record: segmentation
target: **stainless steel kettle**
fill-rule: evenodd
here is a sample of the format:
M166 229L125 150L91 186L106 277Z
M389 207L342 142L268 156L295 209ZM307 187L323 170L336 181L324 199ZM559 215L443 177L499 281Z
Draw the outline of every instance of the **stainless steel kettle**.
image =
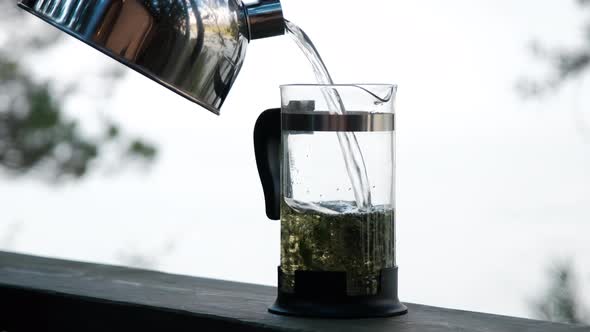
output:
M246 5L239 0L22 0L19 6L65 32L73 36L214 113L219 114L222 105L243 63L247 45L250 40L284 34L285 29L281 6L279 0L261 0L257 3Z

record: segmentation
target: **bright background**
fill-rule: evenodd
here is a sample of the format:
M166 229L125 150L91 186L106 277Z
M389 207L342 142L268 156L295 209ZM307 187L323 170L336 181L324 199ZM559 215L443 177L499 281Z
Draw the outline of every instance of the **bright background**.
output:
M397 128L397 255L400 268L400 295L403 301L526 317L531 316L530 302L546 286L546 270L555 260L570 259L579 275L582 294L590 295L590 133L583 128L590 128L590 81L581 79L565 86L560 92L537 101L523 101L516 92L515 83L521 76L542 75L547 67L536 62L526 47L534 38L550 45L573 45L580 37L584 15L572 0L447 0L386 1L282 0L285 16L302 27L313 39L337 83L398 83ZM279 253L279 223L267 220L253 153L252 128L260 111L280 105L279 84L314 82L312 70L288 36L252 42L245 64L219 118L130 70L104 110L132 131L157 141L162 154L149 172L132 168L118 175L96 174L81 182L54 187L32 180L0 179L0 234L17 234L0 249L95 262L134 264L182 274L275 285ZM30 64L40 77L50 78L59 83L85 77L86 90L96 89L91 77L112 60L70 37L57 49ZM92 127L92 103L82 98L72 98L67 109Z

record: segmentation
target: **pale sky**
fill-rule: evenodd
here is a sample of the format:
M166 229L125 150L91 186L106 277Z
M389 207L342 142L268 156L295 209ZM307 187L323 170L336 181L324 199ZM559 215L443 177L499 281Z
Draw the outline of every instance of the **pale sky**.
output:
M590 140L579 133L580 117L590 129L589 96L590 79L569 84L558 94L539 101L521 101L514 90L515 81L525 74L542 75L544 67L533 61L525 45L534 38L554 44L573 45L581 34L583 16L571 0L510 0L392 1L283 0L284 15L310 34L337 83L394 83L399 85L396 120L397 140L397 256L400 267L400 295L403 301L520 316L530 316L528 301L543 288L547 269L553 260L563 257L574 259L585 296L590 294L590 245L587 240L590 224ZM158 269L177 273L276 285L276 267L279 263L279 222L267 221L253 153L252 128L260 111L280 105L279 84L313 83L313 72L288 36L251 42L244 67L218 117L135 73L129 72L104 110L131 131L158 141L162 154L149 173L132 168L115 177L98 174L81 183L52 188L31 180L18 181L7 179L0 181L0 199L5 220L0 220L0 233L14 222L24 222L18 239L7 250L117 264L122 251L158 256L172 241L173 249L159 260ZM92 76L113 61L81 43L70 39L34 67L40 76L61 82L82 79L88 92L101 87ZM68 110L93 127L93 102L78 97L69 103Z

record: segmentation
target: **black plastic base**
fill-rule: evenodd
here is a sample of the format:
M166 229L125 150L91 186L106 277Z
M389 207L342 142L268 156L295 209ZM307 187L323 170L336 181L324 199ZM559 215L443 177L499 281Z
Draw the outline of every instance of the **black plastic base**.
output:
M286 293L281 291L282 272L279 266L279 285L278 296L274 304L268 309L271 313L283 315L309 317L332 318L355 318L386 317L400 315L407 313L407 307L399 301L397 293L397 267L381 270L380 287L378 294L371 296L346 296L346 272L338 272L297 271L295 275L296 288L294 293Z

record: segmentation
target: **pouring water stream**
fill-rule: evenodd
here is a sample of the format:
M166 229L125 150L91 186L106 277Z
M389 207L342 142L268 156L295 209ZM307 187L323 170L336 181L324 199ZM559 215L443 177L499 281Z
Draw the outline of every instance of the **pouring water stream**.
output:
M365 210L371 207L371 196L370 185L366 168L362 153L356 135L352 132L337 132L340 147L354 194L357 207L361 210ZM292 38L307 58L311 64L317 80L319 84L333 85L333 81L326 67L317 50L312 42L305 32L292 22L285 20L285 24L287 32ZM342 114L346 112L344 105L336 89L326 86L321 90L328 105L329 113Z

